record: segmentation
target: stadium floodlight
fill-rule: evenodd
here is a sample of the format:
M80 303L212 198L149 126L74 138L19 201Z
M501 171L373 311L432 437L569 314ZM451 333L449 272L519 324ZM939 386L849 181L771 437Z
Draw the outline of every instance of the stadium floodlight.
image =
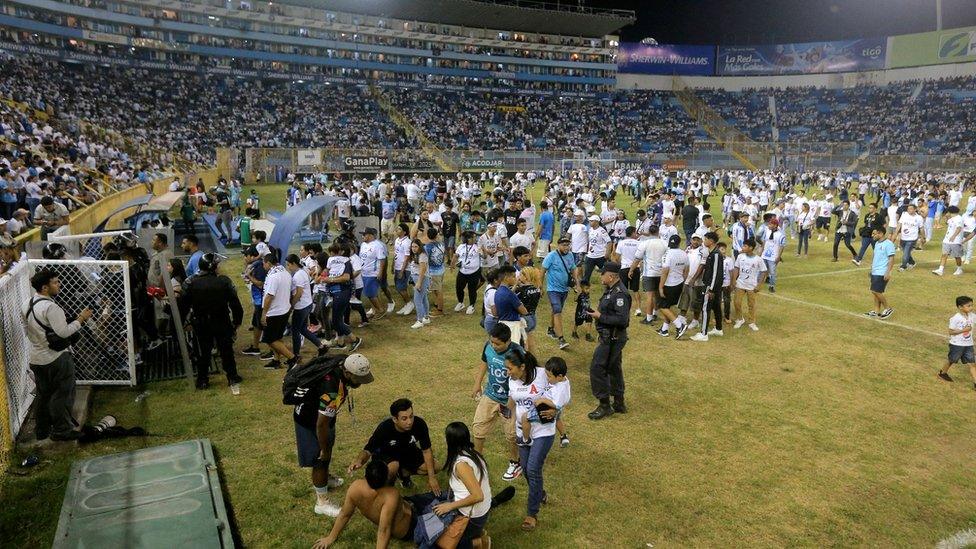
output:
M641 40L641 44L653 46L658 44L657 40L651 37L647 37Z

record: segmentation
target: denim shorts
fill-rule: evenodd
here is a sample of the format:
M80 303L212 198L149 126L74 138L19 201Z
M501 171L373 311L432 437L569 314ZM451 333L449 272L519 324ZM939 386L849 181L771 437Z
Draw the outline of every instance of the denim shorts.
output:
M364 275L363 280L364 286L363 291L363 295L367 298L373 298L378 297L379 293L380 286L379 281L377 277L365 277Z
M402 292L407 290L408 288L410 277L409 273L405 269L402 273L402 275L400 271L395 271L394 277L394 281L396 290Z
M523 316L523 320L525 321L525 329L526 333L530 333L535 329L537 322L535 314L531 314Z
M562 312L564 304L568 296L568 291L564 292L559 292L549 291L547 293L553 314L558 314Z

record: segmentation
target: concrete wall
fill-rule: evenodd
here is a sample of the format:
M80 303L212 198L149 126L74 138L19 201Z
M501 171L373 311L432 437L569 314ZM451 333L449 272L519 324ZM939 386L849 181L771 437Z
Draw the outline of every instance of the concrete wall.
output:
M694 88L710 88L734 91L758 88L822 87L833 89L847 88L867 84L880 85L908 80L931 79L976 75L976 62L950 64L852 73L766 76L686 76L681 78L687 86ZM618 74L616 88L622 90L640 89L657 90L673 90L672 76Z

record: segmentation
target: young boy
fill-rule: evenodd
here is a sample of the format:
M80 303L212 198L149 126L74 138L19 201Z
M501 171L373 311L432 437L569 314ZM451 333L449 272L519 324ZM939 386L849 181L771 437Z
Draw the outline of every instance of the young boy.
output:
M556 431L560 434L560 447L567 447L570 442L561 418L562 409L569 403L571 396L571 387L567 376L568 367L564 359L560 357L551 357L545 365L550 384L544 391L545 396L537 401L535 407L519 419L522 436L517 443L521 445L531 445L531 439L527 437L531 430L531 423L548 423L554 420L545 420L541 418L540 413L549 410L555 410Z
M756 323L756 297L766 275L766 264L760 257L755 255L756 240L749 238L742 243L742 251L736 259L732 275L731 285L735 288L734 306L737 319L733 325L733 329L739 329L746 321L743 316L742 303L744 297L746 297L748 308L748 326L753 331L758 331L759 329Z
M593 341L593 328L592 317L587 313L591 310L590 305L590 297L589 293L590 287L589 281L585 280L579 280L580 292L576 299L576 303L574 323L574 328L572 334L572 338L579 339L578 329L582 325L586 341Z
M969 365L971 375L973 379L973 389L976 390L976 358L974 358L974 343L972 333L974 321L976 316L973 312L973 299L968 296L958 296L956 300L957 313L949 319L949 349L947 362L939 372L938 377L952 383L952 378L948 375L948 371L952 365L958 362Z
M720 252L725 259L723 262L723 272L722 297L724 316L724 323L731 323L731 307L730 305L732 292L731 281L731 275L734 268L734 261L729 258L727 243L721 242L717 245Z

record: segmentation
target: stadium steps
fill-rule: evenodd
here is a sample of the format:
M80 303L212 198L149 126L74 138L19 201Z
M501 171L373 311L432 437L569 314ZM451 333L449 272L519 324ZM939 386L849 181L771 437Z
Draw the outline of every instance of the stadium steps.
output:
M384 96L381 89L374 84L370 84L369 89L373 98L390 119L410 137L414 138L421 145L421 149L442 171L455 172L457 168L423 131L419 129L398 109Z
M741 163L749 170L756 171L769 168L772 157L767 144L758 143L726 121L721 115L708 105L689 88L680 77L676 76L673 79L673 92L688 115L700 125L709 135L713 139L724 146Z

